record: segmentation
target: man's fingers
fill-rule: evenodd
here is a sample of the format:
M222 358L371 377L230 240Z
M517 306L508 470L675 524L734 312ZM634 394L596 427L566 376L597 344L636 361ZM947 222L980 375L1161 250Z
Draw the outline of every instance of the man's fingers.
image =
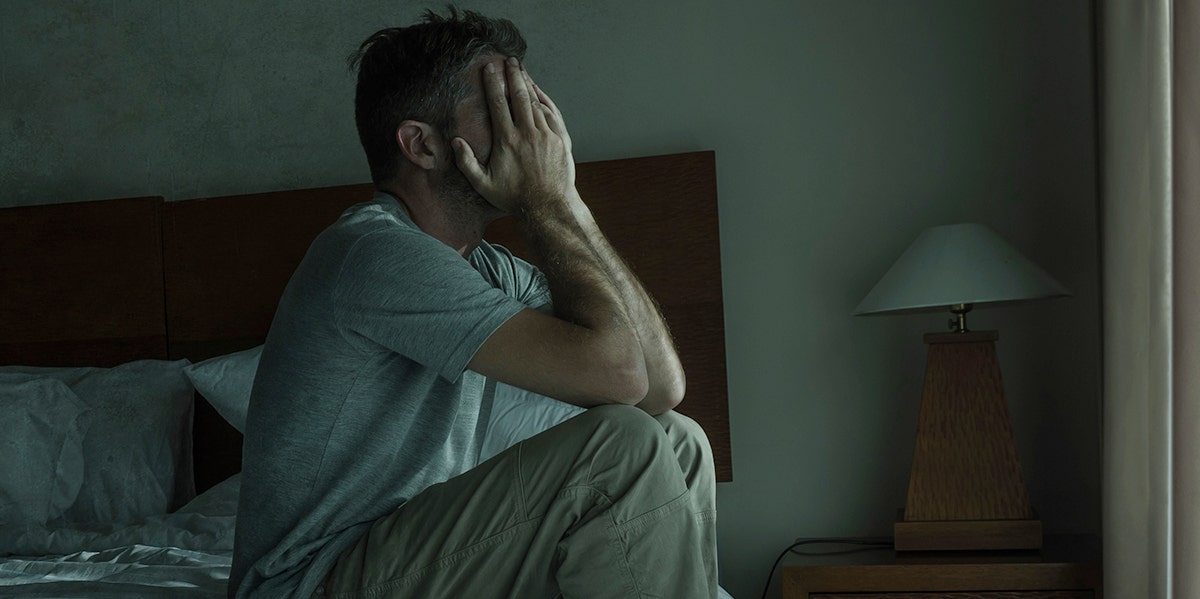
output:
M480 185L486 181L487 176L469 144L462 137L457 137L452 140L451 144L455 154L457 164L460 170L476 190L480 190Z
M546 121L549 127L562 138L568 150L571 151L571 140L568 132L561 112L551 98L538 86L530 80L530 84L536 95L540 104L547 113Z
M531 89L533 89L537 99L537 109L544 115L544 119L550 129L561 136L565 134L565 125L562 121L561 116L549 102L549 98L530 78L529 82Z
M562 118L562 113L552 99L535 83L532 86L540 103L541 103L548 107L555 116L561 120Z
M535 109L542 106L540 100L537 96L536 89L536 85L526 69L522 69L522 74L527 87L530 91L531 96L530 100Z
M494 64L490 63L485 66L483 76L484 89L493 125L497 130L506 131L513 129L513 119L510 109L505 87L504 74L498 71Z
M559 125L565 129L565 122L561 112L550 96L535 83L530 80L530 84L539 102Z
M537 96L536 87L528 73L528 71L523 69L522 72L524 83L529 93L530 103L534 121L539 128L548 128L557 133L558 129L551 123L548 124L547 112L549 112L549 108L543 104ZM549 117L553 118L552 113Z
M487 165L480 164L473 150L461 136L452 139L451 144L459 170L476 191L494 205L509 212L521 203L524 192L532 188L557 189L573 184L574 172L570 152L570 142L564 127L552 108L542 102L534 83L517 59L510 57L503 61L486 63L482 74L492 123L491 155Z
M518 127L531 125L535 123L534 112L532 103L536 98L525 82L525 76L518 60L514 57L510 57L505 61L509 96L509 107L512 113L512 120Z

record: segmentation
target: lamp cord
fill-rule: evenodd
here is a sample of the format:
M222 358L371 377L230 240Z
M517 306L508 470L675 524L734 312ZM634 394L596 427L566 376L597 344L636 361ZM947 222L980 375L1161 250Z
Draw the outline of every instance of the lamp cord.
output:
M860 546L856 549L826 552L826 554L848 553L875 549L894 548L894 541L870 541L858 539L836 538L801 539L795 542L782 551L774 563L765 582L762 593L762 599L766 599L767 595L774 572L782 560L789 552L793 552L799 546L814 544L831 544Z

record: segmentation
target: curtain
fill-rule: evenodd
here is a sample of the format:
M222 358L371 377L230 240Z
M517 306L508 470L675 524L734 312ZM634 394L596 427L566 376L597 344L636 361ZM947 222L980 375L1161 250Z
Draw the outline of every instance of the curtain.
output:
M1104 447L1103 526L1105 592L1109 597L1166 599L1200 597L1200 238L1200 16L1196 0L1102 0L1098 20L1103 331Z
M1173 307L1175 369L1173 373L1173 483L1172 504L1174 539L1172 546L1173 579L1176 597L1200 597L1200 2L1186 0L1173 5L1172 132L1172 169L1174 241L1173 279Z

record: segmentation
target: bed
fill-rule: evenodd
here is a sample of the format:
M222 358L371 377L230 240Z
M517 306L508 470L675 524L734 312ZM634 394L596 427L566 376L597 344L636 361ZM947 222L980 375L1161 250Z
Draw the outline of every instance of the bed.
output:
M371 185L341 186L167 202L155 196L0 209L0 430L5 430L0 463L0 595L37 597L224 596L230 560L240 472L241 440L239 417L278 298L312 238L348 207L370 198ZM728 418L714 153L697 152L579 164L578 186L608 236L658 300L672 328L688 378L688 395L680 409L703 425L714 448L718 480L732 480ZM570 407L509 389L504 410L499 396L484 454L572 414ZM509 221L500 220L484 236L522 255L527 251Z

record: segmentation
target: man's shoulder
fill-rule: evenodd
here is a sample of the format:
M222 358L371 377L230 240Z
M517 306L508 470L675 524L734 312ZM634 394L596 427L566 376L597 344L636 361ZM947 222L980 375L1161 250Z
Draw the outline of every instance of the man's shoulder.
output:
M348 253L359 245L378 246L370 249L374 251L407 243L422 243L425 236L410 223L398 215L376 202L372 201L358 204L350 207L335 221L319 234L313 243L313 247L325 252Z
M326 228L326 232L343 233L352 236L359 236L381 231L390 231L397 232L412 231L414 227L404 216L376 198L369 201L360 203L347 208L336 221Z

